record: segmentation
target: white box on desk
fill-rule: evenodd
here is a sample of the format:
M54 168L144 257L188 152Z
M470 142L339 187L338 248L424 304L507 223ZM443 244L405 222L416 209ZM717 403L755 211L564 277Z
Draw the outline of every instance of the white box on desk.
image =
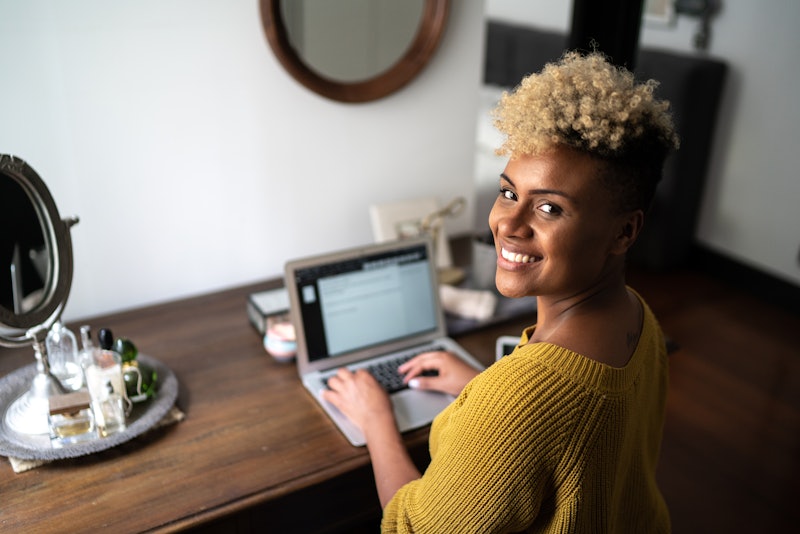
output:
M268 317L284 314L289 311L289 302L288 293L285 288L279 288L253 293L247 297L247 311L250 322L262 336L266 333Z

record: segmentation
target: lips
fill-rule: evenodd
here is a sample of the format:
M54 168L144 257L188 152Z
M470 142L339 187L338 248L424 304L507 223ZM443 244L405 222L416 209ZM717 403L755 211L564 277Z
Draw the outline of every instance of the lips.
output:
M506 260L513 263L518 263L522 264L533 263L542 258L540 258L526 254L511 252L505 249L506 248L501 248L501 256Z

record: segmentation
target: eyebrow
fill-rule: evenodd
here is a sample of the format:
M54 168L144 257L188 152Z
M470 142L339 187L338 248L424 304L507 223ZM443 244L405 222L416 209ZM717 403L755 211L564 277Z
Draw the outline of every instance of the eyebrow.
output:
M528 194L548 194L560 196L573 202L577 201L573 197L563 191L555 189L533 189L528 191ZM500 173L500 177L508 182L513 186L515 186L514 181L504 173Z

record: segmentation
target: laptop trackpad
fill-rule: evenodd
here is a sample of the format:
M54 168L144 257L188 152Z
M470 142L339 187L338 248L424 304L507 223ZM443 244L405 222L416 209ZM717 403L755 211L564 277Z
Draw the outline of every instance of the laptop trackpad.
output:
M442 393L407 389L393 394L391 398L398 428L401 432L423 426L432 422L433 418L452 402L453 397Z

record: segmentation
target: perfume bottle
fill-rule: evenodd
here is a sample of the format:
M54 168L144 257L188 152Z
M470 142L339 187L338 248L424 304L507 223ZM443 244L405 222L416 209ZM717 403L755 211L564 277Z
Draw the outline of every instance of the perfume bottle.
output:
M115 352L119 353L122 358L122 370L128 399L133 403L138 403L143 402L155 396L156 392L157 372L149 365L143 362L137 360L138 354L138 350L134 343L129 339L120 337L115 340L113 347Z
M50 433L51 443L54 448L58 448L71 444L93 439L96 437L93 414L90 405L90 394L85 390L49 397L49 414L48 418Z
M100 348L95 348L83 363L87 387L89 391L95 422L99 435L103 437L125 430L126 426L126 412L129 402L126 396L121 367L121 356L109 348L112 344L107 341L113 338L110 331L106 329L99 330Z
M83 385L83 372L79 362L77 341L75 335L58 320L52 327L48 333L45 341L46 351L51 373L58 379L65 388L72 391L78 391Z
M81 348L78 358L79 363L82 369L85 369L87 365L91 362L95 348L92 340L91 327L87 325L80 326Z

